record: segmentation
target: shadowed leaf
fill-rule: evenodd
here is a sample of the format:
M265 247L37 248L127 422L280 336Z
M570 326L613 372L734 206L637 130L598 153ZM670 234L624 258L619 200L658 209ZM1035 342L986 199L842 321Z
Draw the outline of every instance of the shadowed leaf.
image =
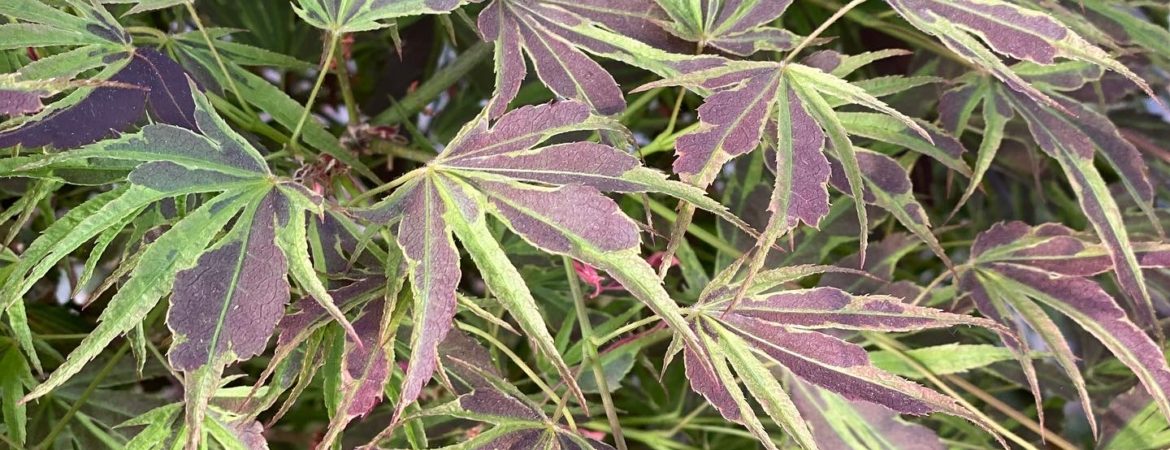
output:
M1100 273L1102 251L1099 246L1083 242L1071 235L1068 229L1058 225L1048 225L1032 228L1019 221L996 225L978 237L972 247L974 270L964 274L961 283L963 288L973 293L978 307L989 317L1008 324L1017 316L1000 306L1002 301L1011 305L1013 310L1045 339L1059 362L1077 386L1088 417L1093 420L1089 400L1074 357L1057 328L1042 311L1030 302L1039 302L1070 318L1095 337L1123 363L1130 368L1155 400L1164 415L1170 418L1170 370L1157 344L1130 320L1112 297L1095 282L1082 276ZM1095 258L1083 258L1084 253L1097 254ZM1156 256L1146 259L1151 263L1158 261Z
M1111 122L1078 103L1053 95L1056 101L1078 114L1076 119L1062 113L1046 108L1018 94L1003 92L1012 107L1023 117L1039 147L1059 162L1078 197L1082 210L1110 252L1118 281L1130 303L1139 325L1150 330L1156 330L1152 303L1144 278L1132 249L1119 207L1102 176L1093 164L1095 155L1100 154L1114 166L1122 176L1125 185L1154 223L1151 201L1153 193L1145 165L1135 148L1122 138Z
M113 85L94 87L89 95L75 104L54 112L36 121L0 134L0 148L20 145L27 147L51 146L60 149L74 148L113 136L119 131L124 131L141 120L147 105L155 122L171 124L193 130L196 126L190 85L186 74L178 64L152 48L135 49L125 66L107 80Z
M1160 414L1157 406L1145 391L1136 387L1112 399L1102 417L1102 425L1101 438L1096 448L1103 450L1148 449L1162 448L1170 444L1170 426L1164 416Z
M927 245L947 266L951 265L949 258L930 229L930 222L925 210L914 196L913 188L907 172L897 161L883 154L866 150L858 149L856 156L865 184L863 199L867 203L876 205L888 211L904 226ZM849 186L840 164L834 164L832 181L835 187L845 192L850 192Z
M460 360L452 360L453 366L463 366L456 371L474 373L484 384L452 401L421 412L421 416L447 416L465 419L492 425L490 429L481 432L461 443L445 448L452 449L502 449L515 450L536 448L570 450L614 450L611 446L597 440L577 434L551 419L534 403L497 375L488 370L482 370Z

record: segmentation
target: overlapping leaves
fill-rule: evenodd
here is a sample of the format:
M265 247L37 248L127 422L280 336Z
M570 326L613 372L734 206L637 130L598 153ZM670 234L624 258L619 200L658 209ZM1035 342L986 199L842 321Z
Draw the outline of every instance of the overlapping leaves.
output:
M321 199L298 185L275 178L259 153L213 112L205 97L195 94L192 115L199 133L167 124L150 125L137 132L62 153L4 160L11 173L36 173L112 160L133 163L126 185L89 200L53 224L28 248L0 290L6 299L18 299L60 259L100 233L123 225L152 203L165 199L200 193L214 193L137 254L136 264L103 312L102 320L45 382L31 391L25 399L38 398L73 376L115 338L139 325L164 295L173 292L167 320L176 338L168 356L173 367L186 374L187 413L191 439L197 439L207 402L225 365L262 353L289 299L289 273L338 319L343 320L309 263L305 234L305 212L320 212ZM10 315L23 303L7 301L5 305ZM25 350L37 362L30 343ZM222 235L216 232L232 224Z
M815 441L820 448L843 448L940 450L946 448L940 438L931 430L923 425L901 421L896 413L882 406L863 401L851 401L829 391L799 380L792 380L790 383L793 401L804 420L808 423Z
M468 0L299 0L293 10L307 23L335 34L340 34L374 30L388 27L386 20L407 16L450 12L463 4Z
M943 412L988 425L955 401L879 368L863 349L828 330L908 332L966 324L993 329L1023 362L1028 384L1038 391L1027 345L1010 331L1037 333L1066 371L1096 427L1078 361L1047 310L1059 311L1096 337L1133 371L1162 414L1170 417L1170 371L1150 331L1157 331L1143 269L1167 266L1164 246L1130 242L1123 210L1094 166L1098 154L1117 172L1120 183L1159 232L1153 190L1141 157L1101 112L1073 100L1069 93L1101 77L1103 67L1146 84L1088 40L1105 46L1156 46L1167 32L1101 0L1082 2L1095 15L1081 20L1071 2L887 0L908 21L987 73L963 76L939 106L943 129L909 118L877 99L940 80L932 77L885 77L845 82L846 75L873 60L905 53L891 50L851 55L822 50L801 61L790 53L783 62L675 54L717 52L725 57L788 49L801 38L773 25L791 2L722 0L495 0L481 10L477 31L495 43L496 95L435 159L393 182L390 197L372 208L326 211L325 200L268 169L264 156L214 114L211 104L239 119L252 106L301 135L307 144L378 180L361 160L284 91L244 67L307 67L309 65L232 42L225 29L134 37L134 43L161 43L215 93L209 100L162 51L132 45L131 35L94 1L63 0L66 10L27 0L0 4L0 13L18 21L0 25L0 48L64 49L0 79L0 114L14 116L0 146L51 147L62 151L0 160L3 176L39 178L19 209L31 209L77 171L103 172L105 178L89 184L114 184L53 221L1 273L0 299L28 368L14 348L0 359L6 429L25 443L24 412L15 393L31 388L26 401L60 387L119 335L131 332L136 352L142 353L142 323L169 294L167 323L174 333L167 360L183 379L187 423L173 434L178 405L163 407L128 423L147 427L132 443L173 439L196 447L206 431L225 446L261 445L256 417L291 389L280 418L324 366L325 406L332 418L319 446L333 446L348 422L369 413L387 395L397 398L391 425L443 414L492 424L461 447L609 448L578 433L487 369L489 360L466 364L440 346L463 336L450 332L458 306L478 308L457 290L468 273L460 265L462 252L472 260L490 295L511 314L545 368L553 369L572 395L611 393L578 385L570 369L596 343L585 338L562 358L539 303L498 238L505 229L546 253L562 254L607 273L670 326L693 389L769 447L774 447L756 404L802 447L935 445L937 439L921 427L897 423L895 415ZM804 265L765 270L765 257L778 239L803 223L817 228L830 213L828 185L850 196L859 217L860 254L847 262L893 278L895 261L914 247L900 246L881 267L865 263L869 224L865 205L879 205L926 244L949 267L924 208L915 198L906 167L917 155L897 159L893 152L905 147L972 179L961 204L972 195L1009 132L1008 122L1019 114L1035 142L1063 168L1100 242L1048 225L998 224L975 241L970 262L954 269L982 312L993 321L906 304L892 295L861 295L836 287L828 275L819 288L787 290L804 276L847 269ZM700 189L713 184L727 161L759 149L775 176L766 224L743 278L738 260L702 294L696 306L680 309L642 258L639 226L603 193L664 193L682 200L671 247L676 246L696 207L753 232ZM94 240L83 282L126 226L135 230L121 265L105 284L119 285L99 324L41 385L34 386L28 369L41 369L21 297L77 249ZM616 146L625 129L593 114L614 115L627 107L619 86L594 55L635 65L665 79L645 87L682 86L706 97L696 130L677 139L675 169L688 184L670 181ZM309 24L327 32L332 43L346 34L394 26L400 16L449 13L466 0L299 0L293 8ZM227 366L262 353L278 329L275 355L239 415L210 405ZM526 54L541 82L567 101L507 111L526 77ZM420 414L412 404L435 373L459 398ZM980 110L983 142L973 170L963 160L961 137ZM409 355L397 385L395 340L400 323L410 325ZM680 264L696 293L708 279L692 253ZM1126 298L1125 309L1096 278L1111 270ZM182 3L175 0L111 1L137 4L129 13L160 9ZM904 280L877 292L934 295ZM305 296L285 315L294 277ZM140 121L148 107L153 123L135 134L119 135ZM348 214L377 225L359 238ZM377 260L372 269L352 270L362 256ZM440 363L470 390L435 372ZM894 146L855 147L858 137ZM66 93L44 111L40 100ZM950 351L948 346L922 348L920 354ZM1025 61L1010 67L996 53ZM889 442L866 442L865 437L889 435ZM512 327L497 317L480 317L504 328Z
M536 348L549 357L574 392L581 396L573 377L558 354L531 292L488 228L487 215L494 216L529 243L549 253L567 255L606 271L683 334L687 330L677 307L656 279L650 266L639 257L639 227L601 192L665 192L732 219L719 204L705 198L702 192L640 165L636 158L612 147L583 140L537 147L551 137L571 132L618 129L614 122L592 115L587 105L572 100L545 105L523 107L504 115L490 127L485 116L466 126L436 159L401 179L403 184L378 206L355 213L378 223L396 224L396 241L404 256L414 298L414 320L409 361L396 416L413 401L434 372L438 346L451 328L456 306L456 291L461 275L455 237L463 244L487 285L515 319Z
M448 370L457 376L461 374L472 381L460 379L461 383L467 383L472 389L451 402L427 410L419 416L432 416L439 415L468 420L490 425L491 427L463 442L446 448L451 449L489 449L511 450L532 449L565 450L613 449L609 445L571 430L549 416L535 403L508 382L492 372L489 367L478 367L457 358L450 358L446 364Z
M775 51L790 50L798 41L797 36L786 30L768 25L780 17L792 2L788 0L769 1L738 0L702 2L671 0L657 0L658 4L672 21L663 27L676 36L701 46L708 46L720 51L741 56L748 56L759 51Z
M667 52L620 33L621 30L640 29L654 26L628 11L649 10L653 5L626 5L603 0L575 1L493 0L478 16L478 29L484 40L495 43L496 90L488 106L491 117L499 117L516 96L526 74L524 54L531 60L540 79L557 95L586 102L599 112L606 115L619 113L626 107L622 92L613 78L600 64L590 58L587 53L618 60L666 76L678 73L691 64L686 57Z
M1154 193L1145 163L1132 144L1123 138L1114 124L1098 112L1066 96L1061 92L1076 89L1100 76L1100 71L1084 64L1066 63L1049 67L1025 65L1021 71L1034 86L1042 90L1066 112L1049 107L985 77L971 77L947 92L940 106L944 126L956 130L966 129L973 111L981 110L985 122L983 142L971 186L964 198L970 195L994 159L1009 121L1018 115L1027 125L1031 135L1041 150L1059 163L1078 198L1083 211L1109 251L1116 268L1116 276L1140 325L1155 331L1152 305L1144 278L1132 249L1119 204L1094 163L1098 156L1108 162L1120 176L1124 187L1155 226L1161 227L1153 212Z
M734 283L709 288L695 312L688 318L703 344L699 349L683 349L687 375L692 388L708 399L725 418L744 424L767 448L775 448L768 433L736 381L737 376L770 418L804 448L820 448L789 393L779 381L778 374L791 373L808 383L853 400L880 404L900 414L921 415L940 412L965 418L987 428L987 424L953 399L874 367L864 349L825 332L832 329L895 332L968 325L1003 330L989 320L910 305L894 297L876 295L856 296L832 287L790 290L780 288L786 283L811 275L835 269L815 266L793 266L763 272L744 290L747 295L738 303L734 298L741 288ZM724 274L735 273L734 267Z
M674 170L685 180L702 187L711 183L727 161L756 149L763 141L775 146L772 163L777 180L768 209L772 214L767 227L757 243L757 252L749 266L749 280L761 269L769 248L781 236L802 222L815 227L829 210L830 163L824 152L828 149L839 167L838 187L855 197L861 232L862 256L866 247L867 223L866 203L876 203L893 212L896 218L945 258L929 227L928 219L911 194L906 172L886 156L855 149L849 134L857 134L904 143L910 141L909 148L935 156L962 173L970 172L959 157L963 147L945 134L903 115L861 88L840 79L850 68L840 60L825 65L830 71L841 68L840 75L799 63L732 61L647 85L652 86L677 84L701 92L712 92L698 110L701 124L696 131L678 138ZM866 115L852 121L838 115L830 101L860 105L880 112L901 131L890 133L890 124L860 128L875 120ZM953 144L946 150L935 148L936 137L940 145L948 141ZM860 132L851 131L845 123L855 123Z
M115 132L127 130L144 117L148 106L154 121L194 129L195 125L192 115L191 90L182 67L153 49L132 47L130 36L105 9L78 1L70 3L86 17L74 16L35 0L18 0L0 5L0 13L26 21L0 25L0 34L13 36L1 39L3 48L40 47L55 45L72 46L76 48L38 60L23 67L14 76L17 81L28 83L51 83L64 84L86 70L100 69L94 78L78 85L82 87L53 103L49 109L25 120L21 127L0 133L0 147L39 147L48 145L60 149L73 148L114 136Z
M1061 108L1060 104L1022 78L995 55L992 50L1019 60L1052 65L1059 57L1096 64L1121 73L1150 92L1148 85L1129 69L1049 15L1022 7L1003 0L886 0L892 7L914 26L938 38L950 49L965 59L980 66L1014 90L1050 107Z
M1116 269L1105 245L1084 240L1062 225L1046 224L1034 228L1020 222L1000 223L980 234L972 246L972 260L960 280L961 287L971 294L981 313L1007 326L1017 328L1020 320L1039 335L1076 387L1087 417L1095 424L1091 403L1073 351L1055 323L1040 305L1065 315L1096 338L1130 369L1153 398L1164 416L1170 417L1170 370L1158 344L1131 320L1114 298L1091 277ZM1136 245L1139 264L1143 267L1164 267L1170 264L1170 249L1162 245ZM1028 352L1027 342L1010 345L1017 351Z

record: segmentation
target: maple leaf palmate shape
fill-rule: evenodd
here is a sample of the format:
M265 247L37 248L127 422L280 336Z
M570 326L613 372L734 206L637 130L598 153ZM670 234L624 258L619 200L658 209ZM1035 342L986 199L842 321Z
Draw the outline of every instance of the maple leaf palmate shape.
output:
M779 18L791 4L792 0L747 1L743 0L712 1L699 8L690 3L671 0L545 0L610 29L659 49L684 54L696 53L696 47L706 53L722 52L739 56L748 56L761 51L783 51L791 49L799 37L785 29L769 26Z
M664 174L642 166L635 157L615 148L594 142L576 141L539 146L554 136L577 131L622 131L618 122L590 114L590 106L574 101L522 107L503 115L489 127L486 113L463 128L439 156L423 167L403 176L400 187L382 202L370 208L352 211L356 216L384 225L395 225L396 241L404 256L414 296L414 326L404 384L395 415L399 419L404 407L415 400L435 370L438 345L451 329L456 307L456 290L461 278L456 238L474 261L489 289L507 309L536 348L550 358L572 391L582 397L570 370L559 355L531 292L489 229L486 216L491 214L532 245L549 253L569 256L606 272L683 335L686 343L697 345L697 338L686 326L678 308L656 278L652 267L641 258L639 228L604 192L657 192L670 194L745 227L721 205L706 197L702 190L666 178Z
M1068 317L1096 338L1133 372L1153 399L1163 416L1170 417L1170 369L1158 344L1131 320L1113 297L1090 277L1119 269L1111 257L1107 243L1091 242L1077 236L1064 225L1048 224L1032 227L1020 222L999 223L979 235L971 247L971 269L962 273L959 287L970 293L981 313L1007 326L1019 328L1024 322L1041 338L1075 386L1090 424L1096 428L1092 404L1073 351L1057 325L1039 305L1043 305ZM1163 244L1134 243L1133 250L1141 268L1170 268L1170 246ZM1018 352L1027 354L1026 340L1008 347Z
M472 380L471 389L462 393L454 400L422 412L421 416L448 416L482 423L491 427L470 437L455 448L469 449L520 450L540 449L551 450L614 450L608 444L587 436L584 429L572 430L559 422L559 416L550 419L541 407L492 370L490 356L485 356L486 367L480 367L458 357L470 355L462 354L444 360L444 368L462 381ZM469 346L479 347L472 341ZM480 348L480 353L487 353Z
M557 6L530 0L495 0L478 16L478 28L485 41L494 42L496 47L496 91L490 102L489 108L491 116L498 116L506 110L509 102L515 98L526 75L526 67L523 54L527 54L542 81L554 92L562 97L579 99L588 103L604 115L620 113L626 106L621 90L611 75L599 64L584 53L575 41L582 39L580 35L573 34L564 27L578 24L586 20Z
M1103 71L1081 62L1067 62L1052 66L1038 66L1027 63L1017 64L1011 68L1066 113L1050 107L987 76L968 76L941 98L939 109L944 125L956 130L966 128L971 112L980 109L987 124L987 142L980 150L980 160L986 161L978 167L972 181L977 184L993 159L1009 121L1020 118L1041 151L1058 162L1077 197L1084 215L1090 222L1114 263L1114 274L1138 325L1157 335L1162 333L1155 316L1151 297L1137 258L1133 251L1119 201L1094 162L1099 157L1108 163L1121 179L1121 184L1157 230L1162 226L1154 211L1155 192L1149 176L1149 169L1138 150L1122 136L1117 127L1103 114L1067 96L1069 92L1100 78Z
M802 222L814 227L830 212L828 188L831 172L839 174L838 188L856 199L855 208L859 223L860 256L864 260L868 237L866 203L877 204L893 212L896 218L925 242L949 267L950 261L929 228L929 221L912 195L906 171L893 160L885 161L876 155L854 147L849 134L862 134L848 128L833 102L858 105L881 113L873 115L905 129L905 134L889 133L883 139L903 142L910 136L922 140L922 145L907 148L937 157L948 152L936 149L934 135L943 143L946 135L900 113L864 89L845 80L833 71L799 63L752 61L726 61L645 85L638 89L678 85L699 92L709 92L699 110L700 128L677 139L675 145L677 156L673 167L681 178L697 186L707 186L715 180L724 164L761 146L769 147L776 181L768 208L772 214L764 232L758 239L746 273L749 281L761 270L772 244ZM672 255L693 210L684 209L675 224L667 254ZM961 159L954 166L962 173L969 173ZM831 171L829 155L837 165Z
M879 404L900 414L921 415L939 412L964 418L990 431L991 424L953 399L873 366L865 349L828 333L823 330L848 330L882 332L904 332L964 325L984 327L997 332L1007 340L1016 342L1008 330L990 320L907 304L894 297L879 295L854 295L833 287L787 290L776 288L811 275L842 269L819 266L791 266L761 272L752 284L741 290L747 294L739 303L733 302L741 286L712 282L688 319L704 344L698 349L683 349L685 370L693 390L703 395L727 419L744 425L768 448L776 448L751 404L738 385L737 376L768 416L804 448L817 449L817 442L789 393L779 381L776 374L790 373L811 384L852 400ZM737 268L726 270L719 278L725 281Z

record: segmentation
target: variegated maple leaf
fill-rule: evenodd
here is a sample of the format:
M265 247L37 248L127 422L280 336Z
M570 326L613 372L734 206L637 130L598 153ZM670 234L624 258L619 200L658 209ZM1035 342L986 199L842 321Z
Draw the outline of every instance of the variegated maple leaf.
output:
M1058 162L1078 198L1083 211L1112 257L1118 281L1140 325L1158 334L1147 285L1131 245L1120 208L1105 180L1094 164L1099 155L1120 175L1122 184L1154 226L1160 229L1160 223L1153 211L1154 191L1149 179L1148 169L1141 155L1106 116L1064 94L1100 77L1103 71L1086 63L1067 62L1050 66L1022 63L1013 68L1030 85L1044 93L1059 109L1037 101L1032 97L1012 89L987 76L967 76L945 94L940 102L940 113L943 124L958 133L965 129L974 111L981 111L985 125L975 173L964 197L971 195L990 166L1004 137L1007 125L1014 117L1022 118L1036 144L1044 153Z
M540 80L558 96L583 101L605 116L615 114L625 109L625 100L615 80L599 63L590 58L589 54L610 58L648 70L662 76L676 75L693 64L686 56L669 53L621 33L655 26L638 18L641 12L655 6L647 4L628 4L609 0L588 0L584 2L565 0L494 0L478 15L478 28L485 41L495 42L496 90L488 106L490 117L497 117L506 111L509 103L515 98L526 75L525 54L531 60Z
M786 62L728 61L644 86L680 85L699 92L709 93L699 110L700 128L677 139L674 169L684 180L701 187L711 183L725 163L766 143L775 159L769 162L777 177L768 209L772 214L766 229L757 242L756 251L748 268L749 281L762 268L768 250L777 239L802 222L815 227L829 210L830 163L825 151L834 157L843 181L837 185L856 199L856 210L860 223L861 253L864 259L868 230L865 203L876 203L892 211L897 219L929 245L934 252L950 263L930 230L928 218L911 194L906 172L886 156L855 149L850 133L893 142L937 158L965 176L971 172L961 158L962 146L943 131L899 113L861 87L841 78L867 61L896 53L857 56L861 63L821 53L810 62L824 68ZM833 107L842 104L856 104L882 113L838 113ZM689 220L691 211L684 209L673 233L672 246Z
M983 68L1014 90L1035 101L1059 109L1060 104L1016 73L994 53L999 53L1019 60L1050 65L1061 58L1087 62L1104 67L1124 75L1152 95L1147 83L1103 50L1091 44L1051 15L1019 6L1005 0L887 0L891 7L915 27L938 38L950 49L963 58Z
M791 4L792 0L718 0L704 3L700 2L673 0L655 0L673 21L666 27L670 32L701 47L710 47L726 53L742 56L748 56L759 51L778 51L789 50L798 42L798 37L785 29L767 25L778 19Z
M971 248L971 260L959 281L961 289L971 294L980 312L1006 326L1018 328L1021 320L1037 333L1073 382L1090 423L1096 429L1092 403L1077 364L1077 358L1057 325L1040 305L1045 306L1071 319L1096 338L1130 369L1154 399L1164 417L1170 417L1170 370L1159 345L1131 320L1113 297L1090 277L1117 269L1106 246L1080 238L1064 225L1050 224L1032 227L1020 222L999 223L978 236ZM1170 266L1170 247L1163 244L1139 244L1133 246L1139 267L1162 268ZM1027 342L1008 344L1020 353L1028 353Z
M806 420L776 374L773 364L807 382L848 399L878 404L900 414L921 415L939 412L962 417L990 430L989 424L953 399L873 366L865 349L828 333L824 330L847 330L901 332L966 325L990 328L1013 340L1005 328L989 320L911 305L894 297L879 295L854 295L832 287L786 290L781 286L811 275L844 269L820 266L794 266L760 272L743 291L747 294L740 302L735 301L741 282L729 282L739 268L732 266L712 283L688 318L693 331L701 338L702 347L683 349L686 373L693 390L703 395L727 419L744 425L767 448L776 448L751 403L740 388L737 377L774 423L782 427L804 449L820 448Z
M846 399L828 390L794 378L789 380L789 389L794 403L801 416L808 424L814 440L821 449L856 448L899 450L941 450L946 448L941 438L931 429L920 424L900 420L898 413L880 405L864 401Z
M208 99L194 89L192 95L194 131L168 124L150 124L140 131L61 153L5 159L3 163L15 173L37 172L51 177L54 170L89 167L99 160L131 163L126 185L92 198L54 223L31 245L0 288L7 308L22 308L21 296L63 257L107 229L119 230L150 204L165 199L199 193L215 194L194 208L142 250L128 276L103 311L102 320L54 372L25 397L30 400L44 395L76 374L119 335L136 328L163 297L173 292L166 320L175 337L167 357L173 368L184 374L189 446L198 445L208 402L226 365L253 357L264 350L289 300L289 275L327 312L356 336L310 264L306 235L306 215L322 213L322 198L294 182L274 176L260 153L213 111Z
M189 79L180 65L155 49L133 47L129 34L107 10L97 4L75 3L76 16L36 0L12 0L0 5L0 13L19 21L0 25L0 49L17 49L54 46L72 47L72 49L29 63L11 76L13 82L32 86L51 84L77 88L52 103L43 111L38 107L25 111L38 112L16 128L0 132L0 149L20 145L26 148L49 146L58 149L70 149L115 136L143 120L148 110L154 122L171 124L191 130L196 129ZM97 70L96 76L70 84L66 82L89 70ZM5 107L14 100L5 96Z
M469 0L298 0L293 10L307 23L335 34L341 34L381 29L391 25L386 21L399 17L449 12L465 4Z
M530 291L488 228L486 216L494 216L531 244L550 253L570 256L607 272L695 344L678 309L653 274L653 269L639 255L640 239L638 226L601 192L658 192L670 194L747 227L697 188L666 179L665 175L640 165L635 157L609 146L584 140L539 146L551 137L571 132L600 130L621 131L617 123L591 114L589 106L572 100L549 104L519 108L500 117L490 127L486 114L466 125L437 158L399 179L402 185L378 205L354 213L377 223L395 225L396 242L404 255L414 297L411 351L395 418L400 417L404 407L414 401L435 370L438 346L451 328L456 308L456 290L461 278L456 237L471 256L488 287L511 314L539 351L549 357L573 391L581 396L573 377L558 353Z
M479 14L478 27L485 40L495 42L497 86L489 107L493 116L501 115L518 92L527 71L523 54L527 53L541 79L554 93L563 97L584 100L602 114L615 114L625 109L625 102L620 88L609 73L579 48L580 35L564 29L566 25L577 25L585 20L553 3L528 0L498 0L493 2Z
M760 51L781 51L791 49L799 37L787 30L769 25L778 19L791 4L792 0L717 0L706 2L698 2L687 0L588 0L583 2L565 2L567 7L620 33L661 49L682 53L699 53L706 49L741 56L749 56Z
M459 377L461 382L470 382L472 389L450 402L423 411L416 417L445 416L492 425L487 429L476 433L461 443L446 448L453 450L476 450L480 449L513 450L543 449L548 450L614 450L608 444L585 436L561 424L546 414L539 405L520 392L511 384L494 373L493 367L477 367L466 361L456 358L449 358L444 361L446 370Z

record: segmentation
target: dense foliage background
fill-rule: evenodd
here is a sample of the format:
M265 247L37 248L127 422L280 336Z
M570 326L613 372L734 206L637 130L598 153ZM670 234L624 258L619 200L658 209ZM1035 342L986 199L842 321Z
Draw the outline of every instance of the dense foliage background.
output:
M1164 357L1170 274L1166 193L1170 187L1170 9L1163 1L1059 0L306 0L4 0L0 2L0 309L0 447L43 449L283 448L688 449L807 448L833 449L1048 448L1154 449L1170 447L1170 370Z

